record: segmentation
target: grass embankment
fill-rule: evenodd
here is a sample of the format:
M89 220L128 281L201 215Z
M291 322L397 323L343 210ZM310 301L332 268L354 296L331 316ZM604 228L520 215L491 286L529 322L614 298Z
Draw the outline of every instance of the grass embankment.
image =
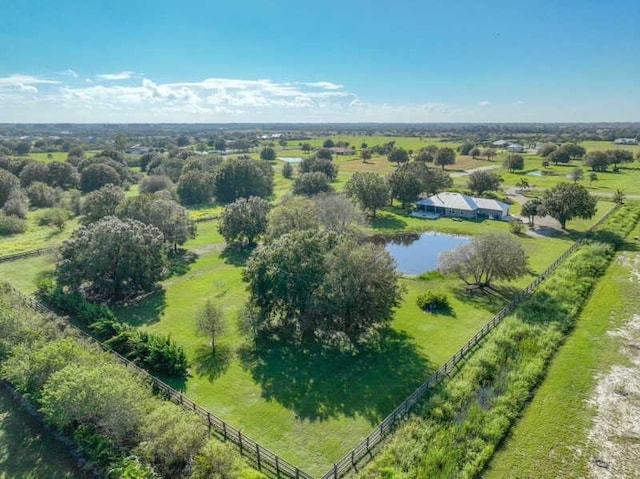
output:
M588 460L590 449L588 435L595 411L587 402L592 395L600 374L608 371L613 364L624 362L619 351L619 340L606 333L618 327L626 319L637 313L640 306L637 283L629 281L630 274L629 267L616 260L609 268L606 274L598 284L581 314L574 331L561 348L551 364L546 378L510 435L497 452L484 475L487 479L536 477L541 479L563 477L583 478L588 475ZM621 255L638 254L638 240L628 242L622 249ZM640 227L636 227L630 237L640 236Z
M77 466L74 460L65 446L54 438L50 432L44 429L36 419L24 410L5 388L0 387L0 478L49 478L54 479L87 477Z
M425 403L417 416L404 425L378 459L360 475L364 478L390 477L401 478L424 477L477 477L491 458L495 449L518 416L545 373L547 364L572 327L597 280L605 271L612 255L612 246L599 243L591 243L582 247L543 284L534 295L519 308L515 316L508 318L505 322L470 359L458 375L433 394ZM637 209L625 208L614 215L603 229L625 236L638 219ZM598 238L618 240L610 235L600 234Z

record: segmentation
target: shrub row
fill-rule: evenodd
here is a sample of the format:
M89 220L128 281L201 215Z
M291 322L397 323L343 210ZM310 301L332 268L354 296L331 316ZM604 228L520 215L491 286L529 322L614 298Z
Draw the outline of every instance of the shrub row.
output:
M114 321L99 321L91 325L91 329L104 344L126 358L154 374L177 377L185 377L188 365L185 351L167 336L153 335L124 324Z
M69 436L90 460L89 467L101 469L108 478L150 479L154 477L202 479L206 477L265 478L262 474L248 468L233 450L215 440L207 440L207 430L197 417L153 395L150 384L137 372L118 363L114 357L79 338L58 319L45 317L32 309L6 285L0 285L0 342L1 376L38 407L49 424Z
M155 335L140 331L118 322L117 318L109 307L88 301L80 294L66 292L56 286L53 280L47 278L39 281L37 287L37 294L38 298L58 313L71 316L76 320L91 328L106 345L133 362L154 374L177 377L182 377L186 376L188 365L186 354L181 346L177 345L169 336Z
M480 350L473 355L457 376L437 390L426 400L418 414L404 425L381 455L360 474L361 478L393 477L399 479L418 477L478 477L500 443L544 376L548 364L557 349L571 329L598 278L603 275L612 258L615 247L619 247L635 226L640 216L640 207L624 206L611 216L591 237L603 242L593 241L583 246L571 257L509 318L489 338Z

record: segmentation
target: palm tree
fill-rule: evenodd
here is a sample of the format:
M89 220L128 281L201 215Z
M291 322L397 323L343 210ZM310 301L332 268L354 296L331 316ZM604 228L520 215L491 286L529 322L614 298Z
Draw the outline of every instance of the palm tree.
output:
M613 197L614 202L617 204L622 204L624 201L625 196L623 190L621 189L617 189L614 194Z
M525 178L520 178L518 185L522 190L528 189L530 185L527 179Z

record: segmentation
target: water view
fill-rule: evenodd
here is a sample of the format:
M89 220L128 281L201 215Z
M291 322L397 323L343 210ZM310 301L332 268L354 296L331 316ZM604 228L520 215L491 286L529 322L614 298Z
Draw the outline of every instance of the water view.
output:
M384 244L386 249L397 262L398 271L404 274L411 275L419 275L426 272L436 270L437 266L438 256L444 251L454 250L459 246L470 242L470 237L443 234L431 232L426 233L402 235L383 238L379 238L376 240Z
M289 163L298 163L302 162L303 159L298 157L279 157L278 160Z

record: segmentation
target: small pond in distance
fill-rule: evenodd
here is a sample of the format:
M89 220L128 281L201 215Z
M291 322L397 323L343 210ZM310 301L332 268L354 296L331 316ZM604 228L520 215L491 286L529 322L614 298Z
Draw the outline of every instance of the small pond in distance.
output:
M279 157L278 160L288 163L299 163L303 161L303 159L298 157Z
M374 243L386 246L384 247L396 261L399 272L407 275L418 275L437 269L438 256L444 251L454 250L458 247L471 241L469 237L444 234L432 232L418 234L406 234L383 237L379 236L373 238Z

